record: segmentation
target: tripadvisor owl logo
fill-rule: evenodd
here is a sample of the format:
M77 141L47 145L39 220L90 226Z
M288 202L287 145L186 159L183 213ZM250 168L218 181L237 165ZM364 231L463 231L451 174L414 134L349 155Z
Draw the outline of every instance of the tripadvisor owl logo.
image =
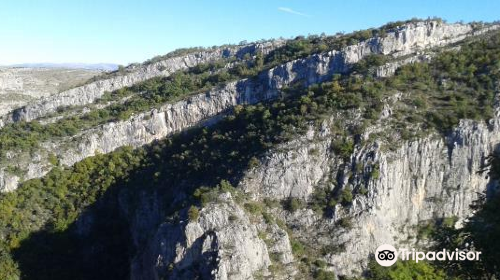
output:
M385 267L391 266L398 260L398 255L402 261L414 261L417 263L420 261L442 261L446 260L463 261L476 261L480 259L481 252L469 250L461 250L457 249L453 250L442 249L441 251L432 251L424 252L413 249L412 250L401 248L398 250L391 245L387 244L383 244L376 249L375 258L378 264Z
M387 244L382 244L384 245L379 246L376 251L375 254L375 258L378 264L382 266L387 267L392 266L397 260L397 256L398 254L396 249L392 246Z

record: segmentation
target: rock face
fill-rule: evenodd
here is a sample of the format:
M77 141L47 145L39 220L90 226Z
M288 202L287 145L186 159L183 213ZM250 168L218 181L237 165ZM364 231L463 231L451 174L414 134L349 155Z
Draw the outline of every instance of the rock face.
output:
M255 79L232 82L221 88L217 88L173 104L167 104L159 109L137 115L126 121L111 123L83 132L79 136L59 142L45 144L46 149L61 158L61 164L71 165L98 152L110 152L121 146L129 145L137 147L199 123L225 111L238 104L251 104L277 97L281 89L295 82L302 82L307 85L324 81L336 73L341 73L349 70L352 64L373 53L388 54L397 57L431 47L442 46L459 41L470 35L480 33L490 29L485 29L473 32L471 26L457 24L447 25L434 22L418 22L401 28L383 38L374 38L346 48L341 51L332 51L289 62L263 72ZM174 71L229 55L240 55L265 49L269 51L274 45L256 46L238 49L238 51L221 49L210 52L179 57L152 64L131 74L97 82L62 93L40 103L27 106L15 112L13 116L24 116L16 119L33 119L66 104L86 104L101 96L104 91L118 88L159 75L168 75ZM42 176L50 170L50 166L41 156L40 160L33 159L20 168L28 171L23 180ZM5 174L5 168L0 168L0 190L12 190L19 180L18 176ZM381 72L389 76L397 66L415 61L411 58L402 60ZM158 70L163 65L162 71Z
M240 182L239 188L261 201L266 198L275 199L284 199L294 197L309 201L315 189L324 187L324 183L330 178L338 178L337 182L340 188L366 186L367 194L355 196L350 208L337 205L332 218L322 218L308 210L298 210L299 213L285 215L284 219L294 228L294 235L308 244L323 243L324 246L343 248L342 252L336 252L325 256L328 263L333 264L332 270L338 275L351 275L361 273L366 267L369 256L382 244L391 244L398 248L413 248L417 242L415 233L418 226L430 221L451 217L458 218L458 224L471 214L470 206L487 187L488 178L478 173L486 158L500 142L500 110L496 110L496 116L488 125L482 122L463 120L453 132L444 138L440 135L433 134L421 139L404 142L394 152L381 149L377 142L368 146L358 147L346 164L338 164L341 160L329 148L333 140L327 129L321 129L276 149L263 158L261 166L248 172L244 179ZM364 171L353 173L354 186L347 183L346 176L358 163L365 167L377 165L380 175L376 178L365 177ZM352 220L352 228L344 229L335 225L342 219ZM333 229L335 233L333 237L324 239L325 233L330 236ZM311 154L313 148L316 152Z
M62 92L15 110L10 114L3 117L3 123L8 123L14 121L30 121L54 112L60 107L71 106L80 106L92 103L106 92L111 92L115 90L135 84L157 76L168 76L174 72L192 67L202 63L206 63L224 58L237 57L242 57L246 54L255 55L258 51L266 53L279 46L284 42L280 41L274 41L266 43L259 43L251 45L223 48L192 53L187 55L174 57L150 64L138 67L127 73L107 79L100 80Z
M494 119L488 123L462 120L457 128L449 135L444 138L434 134L424 138L402 143L400 147L394 151L384 151L377 143L364 147L359 147L346 165L338 165L339 158L328 149L332 140L328 135L328 130L319 133L314 137L310 135L292 145L288 151L271 153L264 159L261 167L251 171L241 183L240 187L260 198L281 198L294 197L309 200L314 190L329 178L339 178L337 182L342 189L347 187L346 173L345 166L372 166L377 165L380 175L376 178L367 178L363 172L353 174L355 186L367 186L367 195L357 195L348 209L338 205L332 219L311 221L304 213L303 218L290 218L292 224L299 228L314 228L313 236L308 236L311 232L296 231L296 235L303 237L310 242L317 242L325 224L333 225L341 219L349 218L353 223L353 228L348 230L338 229L329 245L345 247L345 252L328 255L328 262L333 264L335 272L339 275L350 275L354 272L359 273L365 268L369 256L382 244L391 244L398 248L412 248L417 241L415 237L416 228L423 223L448 217L456 217L461 221L471 214L470 206L486 188L489 180L485 175L478 174L486 159L500 143L500 110L497 109ZM309 149L317 149L315 155L308 154Z
M354 217L355 228L338 238L345 243L346 253L332 255L330 259L335 265L338 273L348 274L354 268L352 263L358 263L369 256L380 244L393 244L406 247L408 239L415 241L411 236L415 234L416 228L420 224L430 220L448 217L457 217L462 220L470 215L470 206L486 188L488 180L484 175L477 174L486 158L500 142L499 117L498 112L491 129L486 124L463 120L455 132L444 139L434 136L406 143L394 152L386 153L372 148L354 155L360 162L373 161L378 163L380 170L380 178L368 181L368 195L354 199L353 207L344 213L339 212L335 218L340 218L344 215Z
M201 275L205 279L251 279L256 271L266 269L271 264L266 245L258 236L257 227L250 222L249 218L241 208L233 202L230 193L221 195L217 204L208 205L202 210L196 221L192 221L185 224L173 224L165 223L161 225L150 243L150 247L145 250L134 262L132 269L132 280L160 279L167 272L171 273L169 279L194 279L196 275ZM151 263L156 263L155 267L151 267Z
M293 234L308 244L322 243L326 246L343 247L344 251L328 254L325 258L337 275L351 275L360 273L366 266L368 258L379 245L387 243L397 247L413 246L417 241L415 237L416 227L431 220L453 217L463 220L471 214L469 206L487 186L488 178L477 173L487 157L500 142L500 110L497 109L496 116L490 123L463 120L453 132L445 137L435 134L417 140L402 142L397 150L389 151L381 148L378 142L358 148L345 164L339 164L340 158L329 148L333 139L327 125L311 131L303 137L270 151L262 160L259 167L248 171L238 187L256 200L298 198L309 201L315 189L323 187L328 178L339 178L337 182L342 189L348 186L346 176L351 169L345 167L360 164L364 166L378 166L379 174L378 178L366 177L363 171L352 174L355 184L366 186L367 194L355 196L350 207L337 206L332 218L322 218L310 210L300 210L293 214L280 215L293 229ZM254 244L254 231L236 232L253 226L237 206L226 199L224 203L212 204L203 209L199 223L177 224L162 224L149 242L149 247L135 258L133 279L157 279L158 275L167 272L170 263L184 267L196 261L205 264L206 273L216 279L228 279L227 265L223 261L209 262L206 256L218 256L209 259L223 259L220 255L228 254L234 257L233 267L239 265L242 259L256 255L260 265L250 265L239 272L231 275L230 279L242 279L263 271L263 275L267 275L265 256L272 252L273 248ZM213 229L227 226L228 211L238 216L240 229L229 228L237 235L246 236L237 247L228 250L221 247L220 242L234 242L236 237L215 234ZM283 262L293 265L294 261L289 248L290 241L286 231L279 242L278 251L287 256ZM353 222L352 228L344 229L336 226L340 220L348 218ZM219 226L208 225L205 215L210 216L209 220L219 220ZM173 279L183 279L186 275L176 274ZM336 236L325 239L325 235L330 236L333 229ZM260 227L260 223L252 223Z

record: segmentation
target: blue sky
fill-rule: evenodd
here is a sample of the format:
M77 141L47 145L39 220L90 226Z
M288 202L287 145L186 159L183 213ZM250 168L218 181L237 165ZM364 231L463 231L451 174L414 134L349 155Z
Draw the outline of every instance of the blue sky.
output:
M430 16L439 16L451 22L460 21L491 21L500 19L500 1L460 0L377 1L373 0L312 1L280 0L262 0L240 1L218 0L203 1L188 0L180 1L158 0L0 0L0 64L36 62L72 62L95 63L102 62L124 64L140 62L159 54L164 54L179 47L208 46L280 37L288 38L298 35L345 32L379 26L387 22L415 17L426 18Z

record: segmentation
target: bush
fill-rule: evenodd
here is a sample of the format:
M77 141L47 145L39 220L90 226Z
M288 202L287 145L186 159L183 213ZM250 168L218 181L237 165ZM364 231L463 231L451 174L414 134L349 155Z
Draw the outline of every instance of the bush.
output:
M319 280L337 280L336 276L334 272L326 271L322 269L318 270L314 273L314 279Z
M299 257L304 255L305 253L305 249L304 245L300 242L294 239L293 239L289 242L291 242L292 253L296 256L298 256Z
M352 221L350 218L346 217L347 218L343 218L338 221L338 224L342 227L346 229L352 229L353 226Z
M51 152L48 156L48 161L51 165L55 166L59 165L59 160L56 155L55 155L52 153Z
M188 210L188 218L190 222L196 222L198 220L199 216L199 209L195 206L191 206Z
M375 180L379 179L380 175L380 168L378 164L375 164L372 168L372 170L370 174L370 177L374 180Z
M333 151L341 157L345 159L347 159L351 156L354 151L354 143L351 138L344 137L344 138L340 140L336 140L332 142L332 147Z
M339 198L340 203L344 206L346 206L352 203L353 199L353 196L351 187L347 186L342 190L340 195Z
M256 215L254 214L259 214L262 212L263 208L261 204L257 202L249 202L244 204L244 208L250 213Z
M272 224L274 223L274 219L272 215L267 212L262 212L262 215L264 220L266 224Z
M285 209L291 212L294 212L304 207L304 203L300 199L291 197L287 200L285 204Z

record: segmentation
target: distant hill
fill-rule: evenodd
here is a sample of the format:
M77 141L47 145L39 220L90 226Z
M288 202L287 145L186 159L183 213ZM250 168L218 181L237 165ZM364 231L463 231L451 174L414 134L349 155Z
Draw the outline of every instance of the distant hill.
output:
M109 71L113 71L119 68L117 64L107 63L88 64L82 63L23 63L21 64L8 65L8 67L13 67L36 68L58 68L77 69L100 70Z

